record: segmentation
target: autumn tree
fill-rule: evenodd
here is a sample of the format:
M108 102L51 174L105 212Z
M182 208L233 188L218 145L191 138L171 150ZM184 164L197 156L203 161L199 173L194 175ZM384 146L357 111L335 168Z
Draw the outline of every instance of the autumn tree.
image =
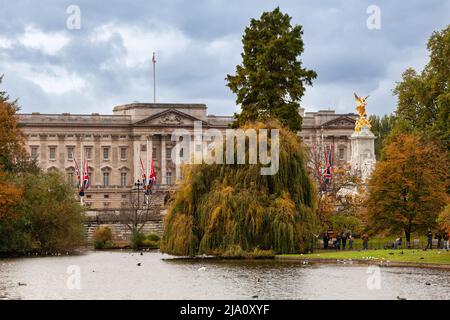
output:
M10 101L9 97L5 91L0 91L0 165L4 171L11 171L16 164L24 155L24 150L23 146L24 140L16 119L16 113L18 112L19 108L16 101ZM2 81L3 76L0 76L0 85Z
M305 87L312 84L312 80L316 78L316 72L303 68L300 56L304 50L304 44L302 38L302 26L298 25L292 26L290 16L281 12L278 7L271 12L264 12L260 19L252 19L249 27L246 28L242 39L243 45L242 64L237 66L235 75L227 75L227 85L236 96L236 103L241 106L241 113L235 115L234 127L238 127L249 121L264 121L271 118L275 118L292 130L296 131L301 129L302 119L298 111L300 101L305 92Z
M396 112L398 118L408 121L423 133L438 139L443 143L444 147L450 148L450 56L450 25L443 30L433 32L428 42L427 47L430 54L430 59L422 71L418 72L411 68L407 69L403 74L402 81L398 83L394 91L398 98L398 106Z
M369 196L367 202L368 218L372 232L387 231L393 233L404 232L408 245L412 232L423 232L428 228L435 227L437 215L442 209L448 199L445 191L448 167L445 156L436 144L426 139L417 133L407 134L400 133L392 137L385 149L385 160L377 163L376 167L369 182Z
M439 214L437 222L438 222L438 226L443 230L450 232L450 204L447 204L446 206Z

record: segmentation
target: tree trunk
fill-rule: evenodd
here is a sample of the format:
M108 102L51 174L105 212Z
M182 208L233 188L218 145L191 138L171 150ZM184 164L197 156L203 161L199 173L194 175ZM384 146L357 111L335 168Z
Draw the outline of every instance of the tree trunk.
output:
M408 229L405 229L405 235L407 247L409 250L411 247L411 241L410 243L411 238L410 240L411 234L410 229L412 228L408 227Z

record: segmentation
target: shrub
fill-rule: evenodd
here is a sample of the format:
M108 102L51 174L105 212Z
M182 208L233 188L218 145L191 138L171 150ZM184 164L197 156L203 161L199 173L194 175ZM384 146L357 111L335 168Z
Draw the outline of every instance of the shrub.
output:
M154 233L150 233L147 237L147 240L154 241L154 242L158 242L160 240L160 236Z
M95 249L103 249L112 246L112 242L113 238L112 232L110 228L105 226L102 226L95 231L94 239L94 245Z
M141 232L137 231L133 233L132 240L132 249L134 250L138 250L143 244L144 240L146 240L146 236Z

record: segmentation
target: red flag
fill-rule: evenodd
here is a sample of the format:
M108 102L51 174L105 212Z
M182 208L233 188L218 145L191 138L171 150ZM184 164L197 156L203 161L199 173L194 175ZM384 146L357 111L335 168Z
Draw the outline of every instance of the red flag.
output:
M151 170L149 178L149 184L155 184L156 182L156 173L154 167L154 163L153 158L152 156L151 163Z

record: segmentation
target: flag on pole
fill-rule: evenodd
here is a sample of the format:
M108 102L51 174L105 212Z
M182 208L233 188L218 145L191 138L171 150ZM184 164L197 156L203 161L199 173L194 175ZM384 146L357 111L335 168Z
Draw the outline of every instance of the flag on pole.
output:
M80 190L81 186L81 175L79 166L75 158L74 159L75 171L77 178L77 186Z
M328 150L324 150L325 154L325 169L324 173L325 181L326 183L330 183L332 181L333 163L333 145L331 144L329 149Z
M141 173L142 181L144 185L145 186L147 182L147 179L145 171L144 164L142 160L142 158L140 158L141 169Z
M152 61L152 63L156 63L155 52L153 52Z
M157 184L156 183L156 173L155 171L153 157L151 157L151 169L149 177L149 185Z
M89 176L89 168L88 161L87 158L84 162L84 169L83 186L84 190L86 190L88 189L90 185Z

